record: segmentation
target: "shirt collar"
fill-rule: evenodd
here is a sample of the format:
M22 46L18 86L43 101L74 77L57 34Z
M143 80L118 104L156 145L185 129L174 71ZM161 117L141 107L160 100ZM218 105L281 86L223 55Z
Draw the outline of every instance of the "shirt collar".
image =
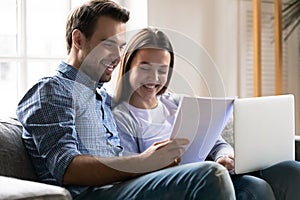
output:
M95 91L97 87L98 88L102 88L103 84L104 83L100 83L93 80L87 75L81 71L66 63L62 61L60 65L58 66L57 71L62 74L67 78L74 81L82 84Z

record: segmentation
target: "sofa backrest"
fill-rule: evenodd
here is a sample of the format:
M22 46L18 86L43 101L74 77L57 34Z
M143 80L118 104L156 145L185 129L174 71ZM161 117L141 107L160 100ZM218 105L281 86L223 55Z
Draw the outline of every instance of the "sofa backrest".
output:
M0 116L0 171L0 175L13 177L22 179L33 180L38 180L30 160L22 141L21 134L22 136L22 125L15 119L4 116Z
M222 135L223 139L227 142L233 147L234 143L233 138L233 116L231 116L228 121L225 127L222 132Z

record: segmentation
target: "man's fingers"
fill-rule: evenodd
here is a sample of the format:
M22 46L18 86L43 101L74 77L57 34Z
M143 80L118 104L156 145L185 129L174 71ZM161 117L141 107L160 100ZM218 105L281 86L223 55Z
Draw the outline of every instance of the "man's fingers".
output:
M165 141L156 142L153 144L156 148L157 150L160 149L165 146L169 144L170 142L171 144L171 140L163 140Z
M178 138L171 140L167 139L169 140L158 141L160 142L156 142L152 145L156 146L157 149L159 149L165 146L170 144L170 147L177 148L179 146L184 146L189 144L189 140L184 138Z
M189 140L185 138L177 138L170 140L179 145L188 145L189 144Z

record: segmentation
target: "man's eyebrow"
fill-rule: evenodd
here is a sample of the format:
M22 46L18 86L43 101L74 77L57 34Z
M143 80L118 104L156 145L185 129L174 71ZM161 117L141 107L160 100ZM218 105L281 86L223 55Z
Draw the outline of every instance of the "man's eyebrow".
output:
M108 38L104 39L102 39L101 42L105 42L114 43L116 44L116 41L112 39Z
M101 42L106 42L114 44L118 44L118 42L117 41L113 39L108 38L106 39L102 39ZM122 47L126 46L127 42L126 44L126 41L122 42L121 41L119 46Z

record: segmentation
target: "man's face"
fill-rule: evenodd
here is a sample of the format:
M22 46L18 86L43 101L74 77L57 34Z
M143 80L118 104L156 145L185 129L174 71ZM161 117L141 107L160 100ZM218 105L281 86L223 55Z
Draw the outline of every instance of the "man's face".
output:
M80 69L92 78L93 80L101 82L106 82L110 81L113 70L116 68L120 61L121 52L125 45L125 34L126 28L125 23L120 22L108 17L103 16L98 19L95 30L91 38L87 40L82 50L83 58L85 58L81 64Z

